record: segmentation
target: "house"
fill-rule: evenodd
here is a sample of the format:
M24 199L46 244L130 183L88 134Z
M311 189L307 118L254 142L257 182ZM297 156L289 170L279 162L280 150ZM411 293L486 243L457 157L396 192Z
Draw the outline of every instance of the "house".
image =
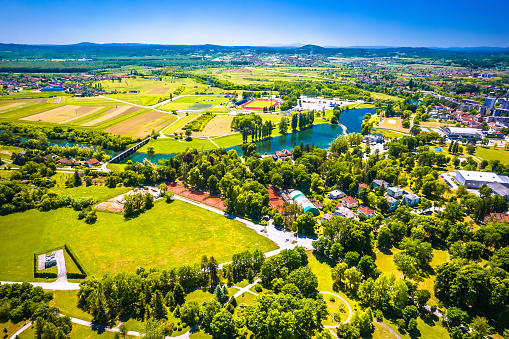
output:
M343 198L345 194L340 190L334 190L328 193L328 198L332 200L337 199Z
M404 190L398 187L389 187L387 190L387 194L392 197L396 199L398 199L402 197L405 192Z
M370 208L366 206L367 207L362 207L358 209L358 213L359 215L363 215L368 219L374 216L375 214L375 212Z
M484 221L485 223L490 222L509 222L509 215L505 213L490 213L485 216Z
M340 216L349 219L354 219L355 217L354 213L349 209L345 207L341 206L339 207L338 207L334 213L335 216Z
M322 202L321 202L318 200L314 199L310 199L311 202L320 210L324 209L323 208L323 206Z
M384 196L390 205L389 211L394 211L398 206L398 200L393 197L389 195Z
M84 163L84 166L88 168L90 168L95 165L99 164L99 161L97 159L93 158L94 159L90 159Z
M320 221L320 225L321 224L325 221L330 221L330 220L334 215L330 213L325 213L322 217Z
M285 149L284 149L280 151L276 151L274 155L273 156L274 161L280 160L284 160L284 158L293 156L292 155L292 154L289 150Z
M364 183L360 183L358 186L358 190L357 193L358 195L363 188L367 188L369 191L369 187L368 185Z
M342 199L342 206L349 208L354 208L358 206L358 201L354 198L350 196L347 196Z
M48 158L52 158L56 157L56 154L52 153L45 155L43 157L46 161Z
M384 189L387 189L390 185L389 183L383 180L379 179L375 179L374 181L373 179L373 185L375 188L382 187L382 185Z
M63 158L57 161L57 163L66 166L76 166L80 165L79 162L73 159Z
M420 201L420 197L412 193L408 193L403 195L403 202L408 205L411 206L416 206L418 205Z

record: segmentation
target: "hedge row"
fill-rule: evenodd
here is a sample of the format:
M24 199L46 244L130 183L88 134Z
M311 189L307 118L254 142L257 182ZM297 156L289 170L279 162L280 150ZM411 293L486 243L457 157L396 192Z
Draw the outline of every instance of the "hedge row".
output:
M69 245L64 244L63 246L56 247L48 250L44 252L38 254L34 254L34 278L57 278L58 275L56 273L48 272L38 272L38 255L44 254L62 249L64 249L72 260L74 261L77 267L80 271L80 273L67 273L67 278L72 279L85 279L88 274L84 267L80 261L77 255L71 248Z
M67 277L73 279L83 279L87 277L88 273L79 259L77 255L72 249L69 245L65 244L64 247L68 254L71 259L73 260L80 271L80 273L69 273L68 272Z

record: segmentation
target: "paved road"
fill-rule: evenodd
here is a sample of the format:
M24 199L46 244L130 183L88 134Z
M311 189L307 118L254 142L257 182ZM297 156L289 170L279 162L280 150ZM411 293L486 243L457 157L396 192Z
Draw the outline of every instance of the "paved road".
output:
M55 282L62 283L67 283L67 274L66 270L65 259L63 249L62 249L55 252L57 262L58 274L58 278Z
M14 339L24 331L30 327L31 325L32 327L33 321L31 321L28 323L20 329L10 337L10 339Z

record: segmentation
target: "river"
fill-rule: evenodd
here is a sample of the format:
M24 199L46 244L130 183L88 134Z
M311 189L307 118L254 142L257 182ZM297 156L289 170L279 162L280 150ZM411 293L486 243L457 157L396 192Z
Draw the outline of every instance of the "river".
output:
M285 135L281 135L268 140L260 141L255 142L257 146L258 153L263 154L265 153L270 154L283 149L293 150L295 144L296 145L311 143L316 147L324 149L328 148L331 142L336 139L339 135L344 134L343 128L339 125L333 125L326 123L316 125L303 131L292 132ZM339 124L346 126L346 133L360 133L364 115L368 113L376 114L376 109L372 108L363 108L350 110L339 117ZM129 160L135 162L142 162L145 158L156 163L160 160L174 157L177 154L158 154L150 155L146 153L135 153L122 162L125 163ZM238 146L225 148L228 150L236 150L238 154L242 154L242 149Z

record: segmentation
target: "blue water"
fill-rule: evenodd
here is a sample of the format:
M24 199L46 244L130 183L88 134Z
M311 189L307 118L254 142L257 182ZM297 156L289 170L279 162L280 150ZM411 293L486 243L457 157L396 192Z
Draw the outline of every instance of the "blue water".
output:
M278 136L268 140L260 141L255 142L257 146L257 152L261 154L265 153L270 154L283 149L293 150L294 145L306 144L308 143L312 144L316 147L324 149L328 148L331 142L336 139L339 135L344 134L343 128L338 125L332 125L328 124L318 124L306 130L289 133L285 135ZM366 113L376 114L376 109L370 108L354 109L346 112L338 119L340 124L344 125L347 129L346 133L360 133L363 119ZM123 161L124 164L130 159L133 163L142 162L146 158L155 163L163 159L170 159L177 154L158 154L150 155L146 153L135 153ZM242 151L239 146L227 147L227 150L236 150L237 154L242 155Z
M433 147L431 148L437 152L444 152L444 150L440 147Z

